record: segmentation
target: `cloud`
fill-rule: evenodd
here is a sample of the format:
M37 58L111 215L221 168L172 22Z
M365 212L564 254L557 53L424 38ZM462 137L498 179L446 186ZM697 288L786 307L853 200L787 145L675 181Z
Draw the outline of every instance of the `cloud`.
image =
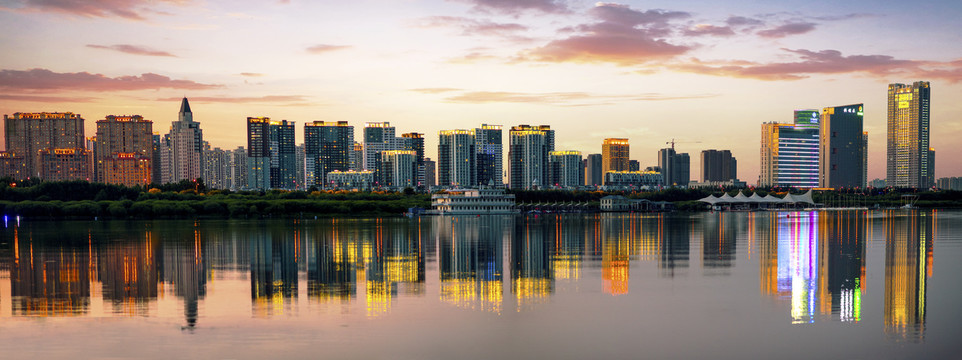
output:
M455 103L474 104L503 103L516 103L550 105L567 106L588 106L607 105L622 102L675 100L712 97L717 95L710 94L675 96L653 93L617 95L594 94L583 92L563 92L529 93L502 91L469 91L453 88L424 88L410 90L426 94L449 94L443 101Z
M497 56L481 52L471 52L465 55L447 59L445 62L452 64L473 64L485 61L499 60L503 59Z
M10 95L0 94L0 100L20 101L29 102L56 103L66 103L89 102L95 100L95 98L89 97L72 97L50 96L20 95Z
M541 47L527 50L520 55L519 60L551 62L575 62L580 63L607 62L622 65L635 65L659 59L667 59L687 52L693 48L688 46L673 44L664 39L673 32L669 23L674 20L689 18L691 14L684 12L659 10L637 11L625 5L599 3L588 12L593 17L599 21L595 23L576 26L563 31L572 31L577 33L564 39L552 41Z
M416 92L424 94L434 94L452 92L456 91L460 91L463 89L440 87L434 88L421 88L409 89L409 91Z
M740 16L731 16L725 20L726 24L733 27L744 26L750 27L763 25L766 23L762 20L748 17Z
M797 22L785 24L771 29L759 31L757 34L762 37L771 38L782 38L787 36L803 34L815 30L817 24L808 22Z
M96 17L107 18L118 17L130 20L145 20L141 13L147 12L154 13L164 13L154 10L148 6L144 6L145 2L134 0L12 0L16 5L6 9L28 12L48 12L65 14L84 17ZM157 2L176 5L186 5L189 0L161 0Z
M536 11L545 13L558 14L570 13L570 11L566 4L561 1L553 0L456 0L456 1L473 5L472 9L479 12L486 13L496 13L512 15L517 15L526 11Z
M169 88L174 89L201 90L221 87L220 85L204 84L188 80L174 80L166 76L150 73L145 73L138 76L134 75L114 77L109 77L102 74L94 74L86 72L70 73L58 73L45 69L38 68L24 71L18 70L0 70L0 90L33 91L66 91L75 90L100 91L104 92Z
M718 26L707 24L698 24L684 30L683 34L687 36L732 36L736 34L731 27L725 26Z
M307 101L308 97L301 95L265 95L267 96L249 97L213 96L205 97L189 97L189 101L197 103L298 103ZM159 101L178 101L182 98L177 97L173 98L166 98L156 99Z
M451 27L460 28L462 36L472 36L476 35L505 37L514 40L530 40L525 37L518 36L517 33L528 30L527 26L515 23L498 23L486 20L480 20L454 16L433 16L420 19L416 26L424 28L445 27Z
M241 73L238 74L238 75L246 77L260 77L265 75L261 73L243 72Z
M910 60L901 60L885 55L859 55L843 56L838 50L827 50L819 51L782 49L799 57L799 61L787 62L760 63L745 61L738 61L707 63L696 60L690 63L670 66L675 70L712 75L759 79L764 80L794 80L806 78L814 74L864 73L881 76L897 72L916 72L926 63Z
M128 54L149 56L172 57L176 57L176 56L166 51L152 50L144 47L133 45L124 44L112 45L103 45L89 44L85 47L100 49L112 50Z
M319 54L351 48L351 46L347 45L339 45L321 44L310 46L305 50L309 53L315 54Z

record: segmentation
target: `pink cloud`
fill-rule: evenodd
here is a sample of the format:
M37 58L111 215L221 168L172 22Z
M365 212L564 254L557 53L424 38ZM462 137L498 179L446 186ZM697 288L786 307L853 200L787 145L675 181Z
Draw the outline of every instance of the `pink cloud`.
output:
M148 6L144 6L145 2L134 0L18 0L14 0L17 5L8 9L30 12L49 12L66 14L85 17L118 17L130 20L142 20L146 19L141 15L142 12L163 13L153 10ZM186 5L189 0L160 0L159 2L177 5Z
M600 22L572 27L565 32L577 32L566 38L552 41L541 47L528 50L520 55L520 60L555 62L608 62L623 65L635 65L658 59L670 58L691 51L691 46L673 44L663 38L673 33L669 21L691 17L689 13L683 12L658 10L638 11L624 5L600 3L588 12Z
M287 103L288 105L291 103L300 103L306 101L308 97L301 95L265 95L267 96L245 97L219 96L197 97L189 97L189 101L197 103ZM166 98L158 99L158 101L181 101L180 97L174 98Z
M0 94L0 100L2 100L32 102L51 103L66 103L89 102L95 100L95 98L89 97L72 97L50 96L19 95L10 95Z
M165 76L152 73L145 73L138 76L129 76L109 77L102 74L94 74L86 72L70 73L58 73L45 69L22 70L0 70L0 90L33 91L63 91L76 90L99 91L119 91L157 89L163 88L201 90L221 87L220 85L204 84L188 80L175 80Z
M782 25L772 29L762 30L757 33L760 36L768 38L781 38L792 35L797 35L807 33L815 30L817 24L805 22L797 22L795 23L790 23Z
M732 36L736 34L731 27L725 26L720 26L705 24L699 24L688 28L683 31L683 34L687 36Z
M154 50L139 46L134 45L122 44L106 46L104 45L89 44L85 47L100 49L111 50L129 54L149 56L172 57L177 57L174 55L165 51Z
M838 50L825 50L816 52L802 49L795 50L782 49L798 56L799 61L789 62L760 63L744 61L714 62L703 62L696 60L690 63L669 66L673 69L688 72L712 75L759 79L764 80L793 80L805 78L815 74L863 73L880 76L886 75L896 72L915 72L927 63L913 60L902 60L886 55L859 55L843 56Z
M498 36L512 38L517 37L516 33L528 30L527 26L515 23L498 23L486 20L480 20L454 16L433 16L431 17L423 18L417 26L422 27L453 27L461 29L462 35L467 36L479 35L490 36Z
M310 46L305 50L309 53L315 54L319 54L351 48L351 46L347 45L339 45L321 44Z
M553 13L558 14L570 12L566 4L560 1L552 0L456 0L465 3L472 4L475 11L490 13L513 14L518 14L525 11L537 11L545 13Z

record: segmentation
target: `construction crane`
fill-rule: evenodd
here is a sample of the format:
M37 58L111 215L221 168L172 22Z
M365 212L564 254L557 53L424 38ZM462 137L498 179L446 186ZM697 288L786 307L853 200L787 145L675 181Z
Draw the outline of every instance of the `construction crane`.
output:
M674 137L670 142L666 142L666 144L671 144L671 149L674 150L676 141L675 141ZM677 141L677 143L701 143L701 141Z

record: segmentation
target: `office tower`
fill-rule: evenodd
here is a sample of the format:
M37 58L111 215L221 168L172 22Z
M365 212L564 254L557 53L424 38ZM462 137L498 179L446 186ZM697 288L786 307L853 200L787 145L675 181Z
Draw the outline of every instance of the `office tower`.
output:
M887 178L888 186L900 187L925 188L932 186L934 181L934 150L930 146L930 83L925 81L918 81L911 85L903 84L890 84L888 89L887 142Z
M513 189L537 189L546 186L549 182L548 154L554 150L554 131L547 125L536 126L520 125L511 128L509 132L509 187Z
M502 126L482 124L481 127L474 129L477 153L476 158L477 183L484 186L492 184L496 187L503 187L503 151Z
M664 184L667 186L687 186L690 180L690 156L686 153L676 153L673 148L665 148L658 151L658 165L662 170L664 178Z
M353 149L351 154L351 158L350 169L353 171L358 171L363 170L363 165L364 153L365 155L363 144L358 142L354 142Z
M822 109L820 128L820 147L819 186L825 188L845 188L866 187L864 165L866 149L863 128L863 104L854 104L845 106L829 107Z
M640 171L640 162L637 160L629 160L628 165L628 171Z
M602 162L603 162L602 154L588 154L585 160L585 185L590 186L599 186L603 184Z
M701 182L723 182L737 179L737 162L736 158L732 156L730 150L717 150L711 149L701 151Z
M271 125L272 121L267 117L247 117L248 136L247 157L247 184L246 188L254 190L257 189L263 190L271 188L271 143L270 139Z
M230 152L217 148L211 149L209 143L205 142L205 151L203 156L204 162L202 178L206 186L210 189L230 189L229 185L230 169L228 155Z
M81 148L59 149L46 148L39 151L40 174L40 178L46 181L92 180L92 173L90 169L90 160L91 154L86 150Z
M416 153L416 163L417 170L415 178L416 178L415 182L416 186L423 186L424 182L424 139L422 133L413 133L408 133L402 134L400 150L413 151Z
M247 178L248 170L248 157L246 149L242 146L240 146L233 150L232 149L231 164L231 190L240 190L248 187L248 182Z
M628 139L620 138L608 138L603 141L602 148L602 175L610 171L630 171L629 158L629 146Z
M4 115L5 152L4 158L11 166L8 173L18 179L23 179L40 176L42 166L41 161L40 151L46 149L53 151L57 149L73 149L76 156L84 156L80 150L85 149L83 118L78 114L68 112L60 113L18 113L11 116ZM47 174L57 177L62 175Z
M796 110L794 124L786 124L773 122L762 124L761 154L759 186L788 187L786 186L809 188L818 187L819 180L819 112L815 110Z
M475 187L477 183L476 157L477 153L475 135L472 130L444 130L439 132L438 159L438 184L445 187L462 188Z
M164 183L178 182L182 180L193 180L202 176L202 171L204 146L203 135L198 123L193 120L192 113L186 96L182 101L177 121L172 122L169 132L166 137L169 141L163 142L164 150L167 154L161 158L166 164L161 166L165 171L161 178Z
M424 168L425 178L425 183L424 183L426 187L432 187L437 185L436 176L436 162L429 158L425 158L425 164Z
M146 120L140 115L124 116L107 115L103 120L97 120L96 144L94 153L95 163L95 176L100 182L130 186L139 185L150 185L152 173L153 144L152 121Z
M380 161L380 151L397 150L397 141L395 137L395 128L388 122L369 122L365 124L364 132L363 145L364 155L362 168L366 170L377 171L378 167L377 162Z
M549 154L549 159L550 185L558 188L567 189L578 188L584 184L584 171L582 167L582 153L579 151L554 151Z
M862 139L862 175L861 182L864 186L868 186L868 177L867 173L868 163L868 132L863 132Z
M345 121L329 122L315 121L304 126L305 151L305 168L306 186L323 186L327 183L326 174L332 171L347 171L351 169L354 141L354 128Z
M295 130L295 123L284 120L270 125L271 159L271 166L270 170L271 180L271 187L281 189L297 189L296 173Z
M164 167L163 162L163 154L164 149L161 135L155 132L152 136L152 146L153 150L152 157L152 167L151 184L163 184L163 171Z
M380 174L379 185L382 187L397 190L416 186L417 167L417 155L416 151L410 150L389 150L381 152L381 160L380 164L381 168L378 173Z

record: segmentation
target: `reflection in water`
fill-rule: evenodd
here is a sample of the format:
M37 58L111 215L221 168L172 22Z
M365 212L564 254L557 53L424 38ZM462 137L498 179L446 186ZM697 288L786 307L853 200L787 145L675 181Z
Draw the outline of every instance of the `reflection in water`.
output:
M926 308L925 304L927 287L926 280L930 276L935 218L934 214L921 213L912 211L892 214L885 219L885 303L884 307L885 329L888 338L899 341L919 342L924 339Z
M309 316L315 308L330 306L344 313L373 318L389 315L397 301L437 302L489 314L529 310L569 293L598 292L623 297L633 296L652 281L679 281L676 276L700 276L710 281L747 273L738 269L756 261L761 293L781 305L793 324L821 321L862 322L866 287L866 256L873 222L884 228L884 295L884 331L891 340L916 342L924 339L927 279L932 276L935 213L895 211L891 212L839 211L833 212L668 214L599 214L581 215L424 217L413 219L268 220L258 221L129 221L44 223L32 222L4 227L0 250L0 316L52 317L57 316L170 316L170 308L187 331L203 325L205 301L213 301L214 289L234 289L243 296L219 301L244 309L244 316L269 318L280 315ZM701 263L689 261L691 254L701 238ZM440 279L437 287L426 285L433 275ZM306 293L307 301L297 302Z

